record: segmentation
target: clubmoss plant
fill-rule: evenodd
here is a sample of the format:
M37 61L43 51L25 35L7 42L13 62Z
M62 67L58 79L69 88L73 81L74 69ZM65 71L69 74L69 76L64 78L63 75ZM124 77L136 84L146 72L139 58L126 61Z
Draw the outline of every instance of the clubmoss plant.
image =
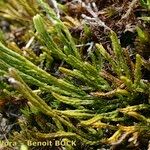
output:
M30 0L19 0L9 1L5 0L0 2L0 4L1 9L0 14L1 16L11 20L20 21L18 22L23 23L31 21L32 17L38 12L38 6L36 1Z
M26 145L26 141L30 139L35 141L44 140L64 139L67 140L77 140L77 143L75 147L66 147L66 149L81 149L87 146L92 149L101 147L128 143L127 145L137 146L142 139L146 139L146 144L150 137L150 106L149 102L150 84L147 80L143 79L142 73L142 69L147 68L145 61L142 56L136 54L134 63L130 57L130 53L122 48L116 33L114 31L110 31L110 37L112 49L111 53L99 43L95 44L94 49L91 53L91 59L85 59L81 49L77 49L76 39L70 33L68 28L64 25L63 21L59 19L52 8L42 0L38 0L38 3L31 6L28 1L19 1L30 15L33 16L33 22L36 32L34 35L42 48L40 55L35 57L37 62L31 59L33 55L26 57L22 52L18 52L8 45L1 42L0 45L0 74L2 79L8 79L7 85L3 80L0 83L3 92L7 91L11 93L16 92L14 96L18 96L19 95L28 101L25 107L22 111L22 116L18 120L21 130L13 133L12 140L16 140ZM53 67L47 62L46 69L42 68L40 62L44 60L43 58L50 58L53 63L61 62L61 64L57 71L58 75L46 70ZM38 4L40 5L42 10L38 15L36 9ZM146 41L145 36L141 37Z

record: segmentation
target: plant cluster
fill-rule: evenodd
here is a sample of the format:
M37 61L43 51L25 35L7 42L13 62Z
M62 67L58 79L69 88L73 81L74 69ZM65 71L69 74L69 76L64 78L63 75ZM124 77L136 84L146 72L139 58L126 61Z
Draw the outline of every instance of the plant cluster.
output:
M76 140L77 144L75 148L70 145L65 146L67 150L72 149L94 149L111 147L116 148L121 145L124 149L140 147L148 148L148 144L150 139L150 84L148 78L143 76L143 71L150 69L148 60L142 55L135 52L133 58L131 56L132 53L126 48L122 48L116 33L111 29L106 27L111 45L109 49L102 43L94 43L84 46L85 38L76 37L71 34L70 28L75 26L76 24L81 25L80 21L68 16L67 15L67 6L59 5L53 9L45 1L41 0L34 1L30 0L17 0L7 2L5 0L0 3L0 16L14 23L11 30L24 26L23 31L23 36L11 38L7 33L0 32L0 98L2 102L1 106L3 112L5 103L14 103L18 100L24 107L18 107L22 114L17 117L17 130L13 129L9 136L10 140L15 141L25 145L27 140L40 141L61 139L62 140ZM140 43L138 47L144 50L148 48L145 45L150 43L149 33L138 26L137 28L138 39ZM84 24L84 35L87 39L91 34L89 26ZM141 4L147 9L149 9L149 1L141 0ZM58 7L66 16L60 19L57 11ZM16 43L19 41L23 41L23 47ZM18 38L15 44L14 38ZM1 8L1 4L5 6Z

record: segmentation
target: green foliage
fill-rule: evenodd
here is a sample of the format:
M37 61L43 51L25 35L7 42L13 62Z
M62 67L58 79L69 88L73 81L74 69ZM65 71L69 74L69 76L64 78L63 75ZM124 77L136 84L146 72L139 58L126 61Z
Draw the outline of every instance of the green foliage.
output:
M137 30L136 28L138 35L138 36L140 40L140 42L144 43L148 43L149 41L149 37L148 33L142 30L141 28L137 27Z
M31 55L27 57L13 47L9 48L7 42L0 43L0 75L7 78L9 82L8 84L0 82L0 85L3 90L8 90L13 95L11 86L27 100L29 109L27 107L22 110L25 119L18 119L21 129L20 133L14 133L14 139L20 139L21 143L26 144L24 140L32 139L36 140L41 139L54 139L58 138L70 140L75 140L79 141L80 145L110 145L117 144L122 138L124 140L130 137L130 141L135 146L138 142L138 138L150 138L150 120L149 111L150 105L148 99L150 91L150 85L148 81L143 79L142 74L142 70L145 66L145 60L138 54L136 54L135 63L132 62L128 52L122 49L117 36L115 32L111 31L110 38L112 45L112 53L110 53L104 48L102 44L96 44L91 55L94 61L92 61L85 59L82 53L76 46L76 41L62 21L58 19L53 10L45 3L41 0L37 0L43 11L47 13L48 18L41 12L37 12L34 8L39 4L29 5L31 1L23 1L19 0L19 4L33 17L33 22L36 32L34 35L36 40L43 46L40 56ZM66 64L59 67L57 71L59 71L59 76L50 72L45 71L38 63L43 61L43 57L49 58L56 64L58 60ZM142 41L148 40L146 34L139 28L137 28L138 35ZM37 59L37 62L31 60L32 56ZM51 65L47 64L46 69L51 68ZM109 70L104 66L109 65ZM22 144L23 149L27 149Z
M141 6L142 6L148 10L146 11L150 11L150 0L140 0ZM148 16L143 16L139 18L141 18L141 19L147 22L150 22L150 17Z
M25 23L31 21L33 15L34 16L38 11L37 5L38 6L36 1L30 0L15 0L11 1L3 0L5 1L0 1L0 5L1 9L0 14L1 16L11 20L13 20L17 21L21 23Z
M147 9L150 10L150 0L140 0L141 5Z

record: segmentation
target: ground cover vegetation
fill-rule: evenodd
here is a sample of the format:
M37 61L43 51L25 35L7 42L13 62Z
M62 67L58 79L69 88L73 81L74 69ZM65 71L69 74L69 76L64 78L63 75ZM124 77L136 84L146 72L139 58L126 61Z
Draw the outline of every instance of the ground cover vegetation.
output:
M149 56L150 36L150 0L131 0L133 1L111 0L106 1L100 0L87 0L83 1L79 0L68 1L62 0L57 1L53 0L0 0L0 111L0 138L4 141L18 141L15 147L3 147L3 149L60 149L73 150L117 149L121 150L134 149L148 150L150 147L150 86L149 80L150 68ZM49 146L41 147L27 146L27 140L38 141L55 140L76 141L76 146L67 145L63 146Z

